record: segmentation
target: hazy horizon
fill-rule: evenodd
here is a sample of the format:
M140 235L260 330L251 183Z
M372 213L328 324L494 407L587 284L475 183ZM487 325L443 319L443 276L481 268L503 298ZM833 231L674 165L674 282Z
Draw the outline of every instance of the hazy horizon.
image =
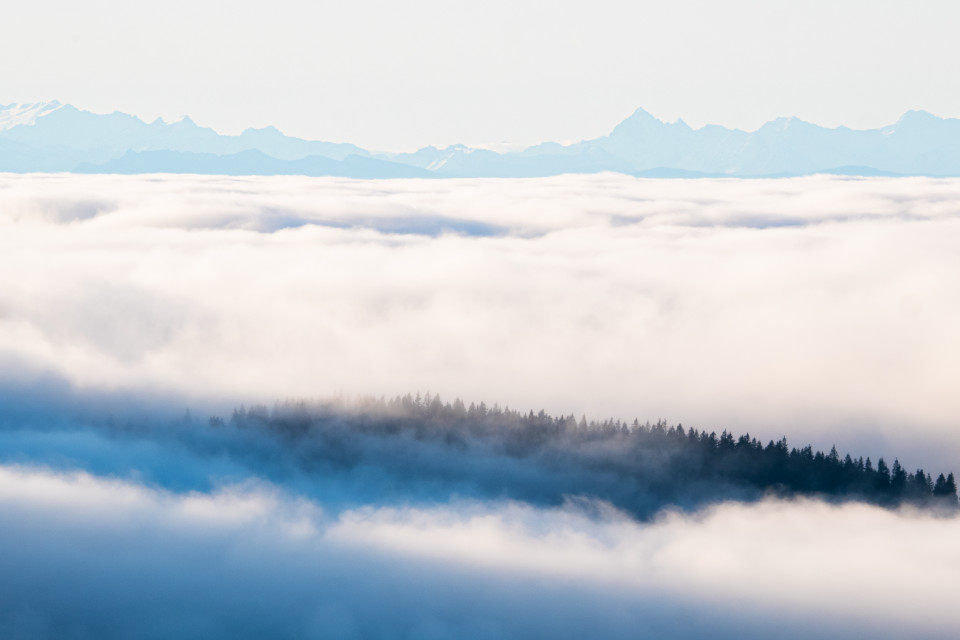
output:
M330 3L170 0L162 4L54 1L5 5L0 27L0 614L0 637L21 640L532 640L744 640L834 638L954 640L960 636L960 496L960 407L956 392L960 345L960 2L899 0L451 1Z
M938 0L918 6L903 0L787 3L752 0L631 3L608 0L587 7L567 1L546 6L533 0L487 3L481 7L433 0L407 8L376 0L335 7L283 0L270 6L175 1L147 10L112 0L84 9L61 1L48 5L15 4L0 27L0 65L4 79L0 102L57 99L99 112L118 110L151 119L185 114L227 133L270 124L301 138L354 142L366 148L404 149L431 144L510 142L527 145L546 140L578 140L596 137L640 105L669 122L681 118L695 127L712 122L749 130L780 116L791 115L827 126L877 127L891 122L908 109L924 108L944 116L960 117L954 26L960 19L956 3Z
M638 112L645 113L664 124L676 124L682 122L695 131L714 126L746 133L754 133L774 122L793 119L827 129L848 129L856 131L875 131L897 124L903 117L912 113L928 113L939 119L960 119L960 115L944 115L925 108L921 105L908 108L885 120L878 120L871 125L853 126L844 121L826 124L822 122L804 119L792 113L781 113L747 127L737 126L706 117L703 121L694 124L679 115L671 119L652 112L643 105L637 105L607 123L594 123L594 127L599 133L588 138L577 138L561 135L555 138L544 138L529 142L518 142L495 136L488 140L455 140L442 145L412 142L410 146L399 148L387 148L382 145L359 146L373 153L410 153L429 147L443 148L460 145L480 149L486 149L500 153L525 150L546 143L556 143L567 146L607 135L618 125ZM210 129L220 135L229 136L238 136L249 130L275 129L284 135L312 141L320 141L338 144L358 144L355 140L328 138L304 138L282 128L270 121L255 126L251 124L239 124L232 128L224 128L212 122L199 121L188 113L180 113L176 115L144 115L109 107L98 109L71 103L53 97L41 100L19 100L6 103L0 102L0 108L35 107L60 105L69 106L98 115L108 115L116 113L133 116L148 125L158 120L168 125L188 119L201 128ZM11 121L8 127L31 123Z

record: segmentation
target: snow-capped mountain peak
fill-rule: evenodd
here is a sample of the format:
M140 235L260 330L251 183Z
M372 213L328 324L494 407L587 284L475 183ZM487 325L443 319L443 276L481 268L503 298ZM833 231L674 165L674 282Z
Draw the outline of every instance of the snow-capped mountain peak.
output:
M7 105L0 105L0 132L22 125L32 125L36 123L37 119L65 106L54 99L54 101L29 103L15 103Z

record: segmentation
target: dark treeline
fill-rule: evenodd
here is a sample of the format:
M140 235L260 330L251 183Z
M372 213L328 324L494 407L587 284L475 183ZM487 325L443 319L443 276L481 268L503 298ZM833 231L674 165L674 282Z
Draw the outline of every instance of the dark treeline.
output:
M786 438L764 444L752 437L687 429L678 424L578 420L573 416L553 417L542 411L523 413L493 405L442 402L438 396L417 394L387 400L374 398L316 403L289 401L270 408L262 405L236 409L228 420L210 418L211 426L262 430L288 440L303 464L354 468L359 465L391 465L399 478L413 476L473 487L474 493L557 504L573 495L605 500L642 518L666 506L690 508L725 499L753 500L772 494L785 497L814 496L830 500L857 500L890 507L906 504L954 511L959 506L954 474L932 476L921 468L909 473L896 459L891 466L884 460L839 455L835 447L826 452L788 446Z

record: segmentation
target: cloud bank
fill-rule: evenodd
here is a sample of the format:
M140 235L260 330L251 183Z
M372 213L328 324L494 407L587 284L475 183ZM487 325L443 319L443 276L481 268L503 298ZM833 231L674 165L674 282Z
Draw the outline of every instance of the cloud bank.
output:
M445 455L437 448L358 440L363 457L348 465L299 443L283 445L252 430L205 426L209 413L227 417L234 403L343 394L392 395L420 390L565 415L669 420L706 430L750 431L755 436L901 459L908 468L953 469L960 444L952 385L960 316L960 181L919 179L643 180L605 174L530 180L354 181L341 179L30 175L0 177L0 587L0 636L16 638L529 638L957 637L960 627L951 596L958 579L958 520L926 512L770 499L752 504L723 503L697 512L664 512L644 522L577 492L578 478L553 477L551 500L537 498L544 471L526 461L502 462ZM499 480L530 489L516 496L495 489ZM194 417L170 423L189 406Z
M183 397L183 406L219 399L231 402L346 393L396 394L419 390L563 413L678 421L701 428L749 431L765 440L783 435L881 456L913 446L917 464L945 467L960 449L952 381L960 340L955 329L960 316L958 181L919 179L648 180L613 175L571 176L535 180L355 181L338 179L31 175L3 177L0 196L0 374L4 388L55 385L84 393L165 394Z
M82 473L0 465L0 543L4 580L0 582L0 632L6 637L361 638L696 637L843 637L867 633L875 637L948 638L960 631L952 599L960 521L854 505L831 507L818 503L765 502L751 506L726 504L694 516L668 514L644 526L601 504L542 509L511 502L455 502L433 507L367 507L328 515L320 505L262 483L226 486L209 493L176 493Z

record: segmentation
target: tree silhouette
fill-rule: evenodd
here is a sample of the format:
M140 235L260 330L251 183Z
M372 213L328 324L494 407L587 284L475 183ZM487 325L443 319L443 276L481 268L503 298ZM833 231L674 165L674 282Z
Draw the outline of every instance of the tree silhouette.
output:
M300 465L401 464L385 457L372 462L369 447L360 443L393 438L398 445L419 447L437 460L435 473L428 464L406 474L440 474L439 480L465 482L474 487L501 495L562 502L566 495L576 494L601 498L642 517L665 505L692 506L723 499L756 499L771 493L784 496L813 495L832 500L861 500L890 507L905 503L956 510L958 503L954 474L939 474L935 481L921 469L908 474L896 458L891 469L881 457L874 468L871 458L841 456L834 445L826 454L811 447L790 448L786 437L764 444L747 434L737 436L724 429L720 435L658 420L655 424L607 419L599 422L571 416L552 417L543 411L522 413L499 405L444 403L439 396L428 394L390 399L364 398L349 402L308 403L301 401L278 403L272 410L260 404L234 410L229 421L210 419L210 427L264 430L288 441ZM511 468L516 460L538 473L517 474L511 479L501 473L483 474L472 470ZM429 460L424 452L417 459Z

